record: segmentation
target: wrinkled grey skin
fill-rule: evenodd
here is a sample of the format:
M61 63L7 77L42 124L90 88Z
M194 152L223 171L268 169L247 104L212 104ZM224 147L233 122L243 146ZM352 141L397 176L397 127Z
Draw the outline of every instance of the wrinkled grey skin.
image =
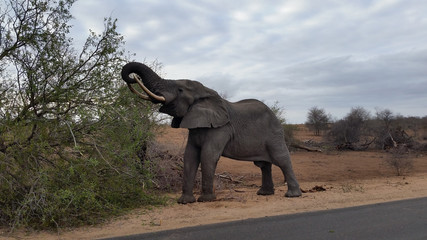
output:
M159 111L173 116L172 128L189 128L189 134L184 156L184 171L182 195L177 202L183 204L196 202L193 192L194 182L198 167L201 163L202 179L202 195L196 200L200 202L216 200L213 190L213 183L216 166L220 156L247 161L253 161L255 165L261 168L262 174L262 185L256 194L263 195L269 195L274 194L274 188L271 171L272 164L279 166L283 173L289 189L284 196L289 197L296 197L301 196L301 191L293 171L289 153L284 140L283 128L273 112L263 103L253 98L232 103L220 97L217 92L204 86L197 81L185 80L166 80L161 78L148 67L142 63L132 62L125 65L122 70L122 78L128 83L136 83L133 79L129 77L130 72L138 74L147 88L154 93L166 99Z

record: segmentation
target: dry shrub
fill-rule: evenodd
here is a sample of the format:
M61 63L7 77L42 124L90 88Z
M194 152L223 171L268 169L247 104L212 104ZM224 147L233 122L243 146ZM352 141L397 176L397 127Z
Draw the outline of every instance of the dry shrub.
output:
M179 190L182 181L183 165L183 154L174 154L166 150L163 150L163 148L157 144L153 144L151 147L150 158L149 156L150 161L145 163L150 164L150 171L153 176L153 182L156 188L162 191L174 191Z
M181 190L182 185L183 171L184 167L183 154L183 149L174 150L170 150L169 147L158 143L152 143L147 150L147 159L144 163L145 168L148 169L152 176L152 182L157 190L168 192L176 192ZM200 169L196 175L195 184L196 189L199 189L201 185L201 174Z
M412 157L410 156L408 148L404 145L400 145L395 148L389 150L390 156L387 158L385 160L386 165L392 169L396 172L397 176L401 176L407 174L413 167L413 163L414 161Z
M152 176L152 182L156 189L166 192L177 192L181 191L182 184L184 163L183 158L183 150L171 150L166 146L153 142L147 150L148 158L144 163L145 168L148 169ZM215 190L231 189L243 183L244 176L234 176L227 172L223 172L215 175L214 186ZM195 178L195 182L194 186L196 191L201 191L201 171L200 167Z

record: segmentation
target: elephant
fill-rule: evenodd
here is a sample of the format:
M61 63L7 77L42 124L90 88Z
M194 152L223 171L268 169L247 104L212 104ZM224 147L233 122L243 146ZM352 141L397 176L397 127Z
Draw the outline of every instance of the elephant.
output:
M129 62L122 67L121 76L131 91L143 99L162 104L159 111L173 117L171 124L171 128L188 128L187 144L185 148L182 193L177 203L185 204L196 202L193 192L195 177L199 167L201 164L202 182L202 191L197 202L214 201L216 198L213 188L215 172L220 155L237 160L251 161L262 170L262 185L256 194L261 195L269 195L274 194L274 186L272 178L272 163L281 169L288 187L285 197L299 197L302 193L293 171L290 155L285 143L283 128L275 115L270 108L260 101L253 99L242 100L234 103L222 98L217 92L203 85L197 81L183 79L177 80L170 80L161 78L150 68L144 64L137 62ZM145 94L141 93L131 86L135 83L141 87Z

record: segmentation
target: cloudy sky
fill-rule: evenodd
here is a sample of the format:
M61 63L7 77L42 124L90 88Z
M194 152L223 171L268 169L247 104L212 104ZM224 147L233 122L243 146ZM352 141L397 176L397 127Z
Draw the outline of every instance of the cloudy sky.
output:
M360 106L374 113L376 109L387 109L406 116L427 116L427 1L413 0L351 0L346 1L326 0L285 0L281 1L229 0L80 0L72 7L74 33L91 30L102 33L104 17L118 18L118 30L125 38L127 50L136 54L134 60L151 62L156 59L164 65L162 77L173 79L185 78L199 81L227 97L231 102L247 98L257 98L271 105L276 101L284 108L287 121L291 123L302 123L306 121L307 111L314 106L320 107L338 119L346 115L352 107ZM76 41L83 41L88 36L80 33L75 36Z

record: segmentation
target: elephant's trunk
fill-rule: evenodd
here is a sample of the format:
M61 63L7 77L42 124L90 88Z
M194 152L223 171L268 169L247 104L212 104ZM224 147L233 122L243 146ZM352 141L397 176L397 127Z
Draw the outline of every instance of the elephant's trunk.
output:
M150 68L144 64L137 62L132 62L123 66L121 73L122 79L127 83L130 90L136 94L140 97L146 100L151 100L151 101L155 100L159 102L165 102L165 98L163 96L159 96L153 93L150 89L159 89L159 85L161 85L164 80L160 77ZM148 96L145 95L135 90L130 84L137 83ZM132 77L129 75L133 73L137 75Z

